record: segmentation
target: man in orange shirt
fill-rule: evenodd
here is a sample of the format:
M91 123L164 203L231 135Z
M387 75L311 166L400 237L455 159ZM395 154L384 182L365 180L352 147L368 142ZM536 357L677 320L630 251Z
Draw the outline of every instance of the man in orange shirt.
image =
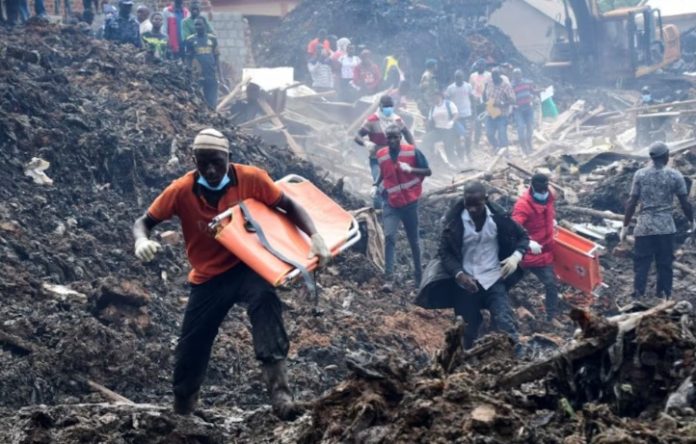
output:
M180 220L188 258L192 268L189 277L191 289L176 353L173 383L174 399L174 412L189 415L194 409L218 329L232 305L239 302L246 303L251 324L254 349L257 359L261 361L263 373L270 393L274 412L282 419L293 419L302 412L293 400L286 376L285 363L289 344L282 317L282 305L272 286L215 240L208 230L208 224L215 216L247 198L253 198L271 207L282 209L301 230L311 237L311 253L319 257L320 266L326 265L331 256L329 251L306 211L280 190L265 171L258 168L229 162L229 143L223 134L213 129L205 129L198 133L193 144L194 160L196 168L170 184L153 202L146 213L135 222L133 229L135 240L135 255L144 262L151 261L162 246L149 238L150 231L159 223L177 215Z

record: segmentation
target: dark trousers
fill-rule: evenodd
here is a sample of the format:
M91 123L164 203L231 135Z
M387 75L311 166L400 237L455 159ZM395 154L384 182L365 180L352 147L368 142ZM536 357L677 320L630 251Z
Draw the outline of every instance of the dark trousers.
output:
M544 286L546 295L545 300L545 307L547 315L550 318L556 315L558 300L558 290L556 277L552 265L547 265L549 266L524 268L524 271L534 274Z
M282 305L273 287L247 266L240 264L202 284L192 286L189 299L184 316L181 335L175 352L176 358L173 381L173 391L176 396L185 399L198 391L204 379L211 353L211 349L219 328L230 308L236 303L245 303L252 328L253 344L256 358L265 363L270 363L287 358L289 343L282 319Z
M465 348L471 348L478 335L482 320L481 309L487 309L490 313L496 329L509 335L518 344L518 335L514 320L514 316L503 281L500 280L486 290L478 284L478 293L471 294L458 287L459 294L455 297L454 310L456 316L462 316L466 324L464 343Z
M215 109L217 105L218 87L217 80L214 78L205 78L201 80L201 85L203 90L203 94L206 102L211 109Z
M670 297L672 292L673 269L672 265L674 258L674 234L660 235L636 236L634 248L634 288L636 297L641 297L645 295L648 275L653 260L655 261L657 278L656 287L656 297Z
M493 148L494 152L496 152L500 149L508 146L507 128L508 122L508 116L502 115L495 118L488 116L486 122L487 135L489 142Z
M533 150L532 139L534 127L534 108L530 105L526 105L517 108L515 111L515 118L517 126L517 131L520 145L524 154L531 154Z
M418 228L418 201L400 208L393 208L387 203L384 204L383 215L383 220L385 240L385 273L388 279L392 277L395 258L395 253L396 235L400 224L403 223L406 234L410 247L412 255L414 267L414 275L416 282L416 286L420 285L422 275L420 246Z
M443 142L448 161L452 162L458 159L459 146L460 144L458 131L454 128L448 129L434 128L429 130L424 136L421 145L430 156L433 159L439 158L435 152L435 144L439 142Z

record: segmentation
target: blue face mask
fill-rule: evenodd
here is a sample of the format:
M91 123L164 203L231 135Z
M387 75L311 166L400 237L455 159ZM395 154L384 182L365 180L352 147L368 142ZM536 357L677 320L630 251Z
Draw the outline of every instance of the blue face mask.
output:
M544 192L539 192L533 191L532 195L535 200L541 203L545 203L548 199L549 193L548 191Z
M230 181L228 174L226 173L218 185L214 187L210 185L207 181L203 176L199 174L199 177L197 181L198 184L212 191L219 191L225 187Z
M394 109L393 107L384 107L383 109L382 107L382 113L387 117L391 117L389 116L393 115Z
M646 102L650 102L652 100L651 95L643 95L642 97L642 101L648 103Z

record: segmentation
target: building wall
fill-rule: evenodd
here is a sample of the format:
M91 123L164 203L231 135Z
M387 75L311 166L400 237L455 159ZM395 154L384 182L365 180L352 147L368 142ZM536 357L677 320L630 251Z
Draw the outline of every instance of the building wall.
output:
M253 16L269 16L282 17L296 7L300 0L213 0L215 11L236 12L244 15Z
M241 78L241 72L243 67L253 67L254 63L251 48L251 40L248 21L244 16L238 13L219 11L216 8L212 16L212 25L218 38L219 47L222 61L226 63L232 67L234 78Z
M509 36L520 52L533 62L542 63L547 61L554 41L559 32L563 32L563 28L554 21L526 3L522 0L508 0L503 3L502 7L494 12L489 19L489 23L498 27Z

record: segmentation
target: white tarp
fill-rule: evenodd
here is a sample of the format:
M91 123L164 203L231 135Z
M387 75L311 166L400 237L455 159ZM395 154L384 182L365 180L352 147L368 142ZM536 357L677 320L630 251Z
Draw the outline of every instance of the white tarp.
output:
M278 67L274 68L244 68L242 72L242 82L249 80L258 85L264 90L267 91L284 88L293 84L294 82L294 69L291 67Z

